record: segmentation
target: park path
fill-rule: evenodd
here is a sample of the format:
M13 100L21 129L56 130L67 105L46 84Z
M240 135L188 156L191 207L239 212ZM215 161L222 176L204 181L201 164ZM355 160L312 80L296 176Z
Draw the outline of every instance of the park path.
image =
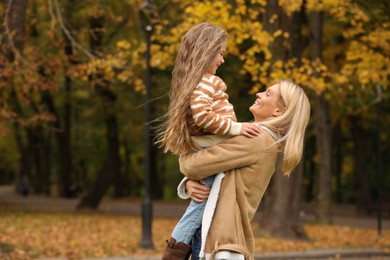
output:
M32 194L26 197L20 195L15 193L12 186L0 186L0 206L5 206L9 208L32 210L57 211L74 211L78 203L79 199L75 198L71 199L59 198ZM378 220L375 215L369 216L357 215L353 205L334 205L332 209L333 213L333 224L336 225L365 228L377 229L378 225ZM99 206L98 212L136 216L141 216L141 208L142 200L116 199L118 200L104 199ZM164 218L179 218L183 213L187 205L187 201L153 201L153 216ZM313 218L313 205L306 203L302 205L302 212L305 212L305 217L308 222ZM384 215L381 221L382 230L390 230L390 219L388 215ZM256 215L255 220L260 216Z

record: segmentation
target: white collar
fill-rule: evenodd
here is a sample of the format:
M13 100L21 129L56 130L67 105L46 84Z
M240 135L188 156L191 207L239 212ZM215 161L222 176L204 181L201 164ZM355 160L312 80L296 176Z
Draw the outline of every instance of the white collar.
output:
M261 125L262 128L271 135L274 140L278 140L279 139L277 134L271 130L267 127L263 125Z

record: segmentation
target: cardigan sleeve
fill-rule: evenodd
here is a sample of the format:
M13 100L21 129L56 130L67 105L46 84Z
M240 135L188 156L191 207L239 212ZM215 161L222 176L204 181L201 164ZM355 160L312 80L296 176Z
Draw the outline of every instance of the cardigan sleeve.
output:
M241 123L236 122L231 118L225 117L221 114L216 112L214 109L213 104L215 101L214 96L217 92L216 86L202 77L202 80L195 89L190 98L190 105L194 122L197 126L203 129L207 132L215 134L223 135L227 134L234 135L239 135L241 128ZM230 109L229 107L232 106L227 99L218 100L219 104L223 104ZM224 84L222 80L218 80L219 84ZM224 110L224 108L220 107L219 110Z
M264 130L258 137L249 138L242 136L237 136L229 139L221 143L200 151L179 157L180 168L181 172L190 179L199 180L220 172L223 172L234 169L252 165L257 161L260 155L264 150L266 146L270 146L272 142L268 141L272 138Z

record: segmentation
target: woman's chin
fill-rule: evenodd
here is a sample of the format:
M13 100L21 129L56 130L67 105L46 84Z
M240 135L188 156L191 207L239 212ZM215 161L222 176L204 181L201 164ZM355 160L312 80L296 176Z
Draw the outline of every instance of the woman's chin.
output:
M258 106L255 104L253 104L253 105L249 107L249 111L253 113Z

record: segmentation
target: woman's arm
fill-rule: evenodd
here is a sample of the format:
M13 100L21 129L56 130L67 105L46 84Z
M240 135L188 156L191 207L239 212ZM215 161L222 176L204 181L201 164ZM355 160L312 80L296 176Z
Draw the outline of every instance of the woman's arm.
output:
M221 143L200 151L180 157L179 160L181 172L189 178L193 180L200 180L217 173L226 171L237 168L248 166L254 163L259 157L264 148L272 144L269 140L272 138L263 130L259 136L253 138L249 138L242 136L233 137Z

